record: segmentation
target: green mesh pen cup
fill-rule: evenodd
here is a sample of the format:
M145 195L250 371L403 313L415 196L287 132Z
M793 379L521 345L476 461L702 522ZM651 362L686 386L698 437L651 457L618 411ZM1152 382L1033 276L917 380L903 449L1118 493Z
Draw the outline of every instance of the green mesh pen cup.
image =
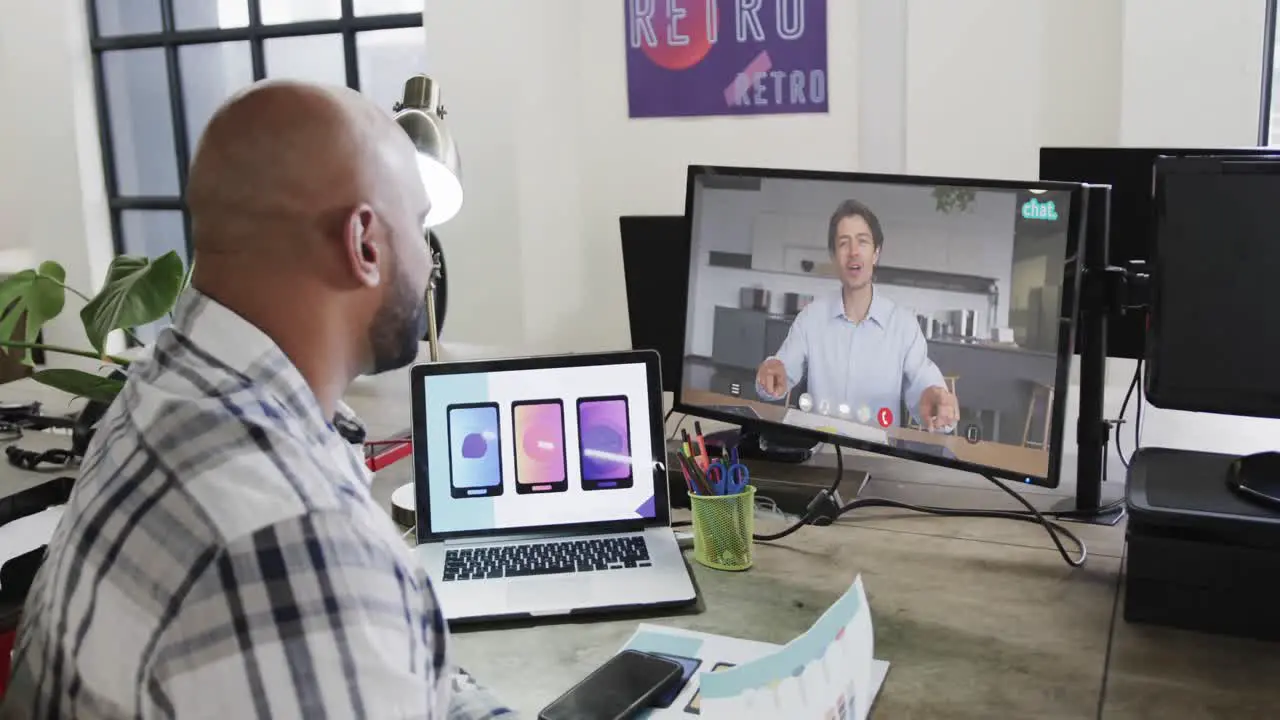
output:
M714 569L730 571L748 570L752 565L752 537L754 530L754 505L755 487L748 485L742 493L724 496L709 496L690 494L694 540L694 558L698 563Z

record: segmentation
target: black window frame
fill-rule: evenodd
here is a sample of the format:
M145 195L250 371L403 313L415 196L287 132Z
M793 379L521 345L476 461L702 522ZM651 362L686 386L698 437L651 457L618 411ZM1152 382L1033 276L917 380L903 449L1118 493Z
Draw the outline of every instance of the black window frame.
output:
M88 25L100 146L114 252L118 256L125 253L122 219L124 211L180 211L182 215L186 261L190 262L192 247L190 216L185 199L191 151L188 138L179 49L184 46L231 42L249 42L254 83L267 77L264 56L265 41L277 38L340 34L343 40L346 86L359 91L360 87L356 38L361 32L424 27L423 12L360 16L355 14L355 0L341 0L341 17L282 24L262 23L260 0L245 0L249 21L246 27L177 29L173 3L191 0L158 0L161 17L161 30L157 32L101 35L96 5L112 0L85 0L84 6ZM170 196L122 196L118 186L103 57L108 51L162 49L165 57L175 154L178 165L178 194Z

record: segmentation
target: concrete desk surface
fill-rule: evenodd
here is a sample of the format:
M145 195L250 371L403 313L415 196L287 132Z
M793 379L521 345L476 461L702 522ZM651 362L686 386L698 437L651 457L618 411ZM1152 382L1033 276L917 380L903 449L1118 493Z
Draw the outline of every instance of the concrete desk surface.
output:
M1069 569L1038 526L1001 520L929 517L890 510L867 510L827 528L806 528L780 542L756 546L755 568L743 573L723 573L691 564L706 608L700 613L576 623L547 623L456 632L454 657L528 717L615 652L641 621L783 643L805 629L861 572L873 610L877 656L893 665L873 714L878 718L1236 718L1277 716L1276 678L1280 676L1280 646L1125 623L1121 615L1124 527L1071 525L1089 545L1090 559L1084 569ZM846 455L846 468L871 471L863 495L953 507L1014 508L1012 500L974 476L928 466L863 455ZM357 382L346 399L377 437L404 429L409 422L406 373L401 372ZM42 400L50 413L68 407L66 399L25 380L0 387L0 401ZM386 505L392 490L411 479L410 463L401 462L376 475L373 493ZM4 466L4 495L57 475L22 472ZM1072 493L1066 485L1060 489L1021 488L1039 508ZM33 433L19 442L29 448L64 446L68 439ZM829 480L831 457L788 472ZM781 526L776 519L760 519L757 530L766 532Z

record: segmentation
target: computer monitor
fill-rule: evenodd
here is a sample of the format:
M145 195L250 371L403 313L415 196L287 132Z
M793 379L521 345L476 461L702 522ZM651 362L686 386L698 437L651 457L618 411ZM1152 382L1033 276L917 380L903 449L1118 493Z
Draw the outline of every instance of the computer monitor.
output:
M1069 183L996 181L699 166L689 168L686 201L691 241L683 362L677 406L680 410L746 425L803 432L821 440L1056 488L1069 365L1077 306L1084 186Z
M671 322L671 318L685 316L685 296L677 290L687 284L687 265L671 259L687 257L689 237L684 215L670 216L620 216L620 230L632 349L654 350L660 354L663 391L674 392L680 372L683 337L680 328Z
M1274 201L1280 196L1280 158L1225 157L1221 158L1160 158L1156 163L1154 203L1157 233L1152 274L1152 310L1147 352L1146 392L1153 405L1172 409L1280 418L1280 384L1276 380L1276 360L1280 355L1280 323L1270 316L1276 272L1280 265L1280 221Z
M1111 197L1108 263L1127 269L1132 262L1150 264L1153 226L1152 186L1154 162L1161 156L1198 156L1266 154L1267 148L1213 149L1171 148L1065 147L1045 147L1040 150L1039 175L1042 180L1111 185ZM1144 312L1111 306L1107 314L1107 356L1141 360L1145 348L1146 316ZM1135 305L1146 299L1134 297Z

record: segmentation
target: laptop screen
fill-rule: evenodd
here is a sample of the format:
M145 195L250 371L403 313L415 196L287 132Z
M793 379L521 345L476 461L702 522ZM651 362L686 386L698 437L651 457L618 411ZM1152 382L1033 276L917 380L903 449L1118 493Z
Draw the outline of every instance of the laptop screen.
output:
M415 430L415 443L425 439L425 447L416 450L418 507L428 509L430 534L459 533L655 518L655 483L653 435L648 368L644 362L469 372L428 374L415 386L422 395L424 428Z

